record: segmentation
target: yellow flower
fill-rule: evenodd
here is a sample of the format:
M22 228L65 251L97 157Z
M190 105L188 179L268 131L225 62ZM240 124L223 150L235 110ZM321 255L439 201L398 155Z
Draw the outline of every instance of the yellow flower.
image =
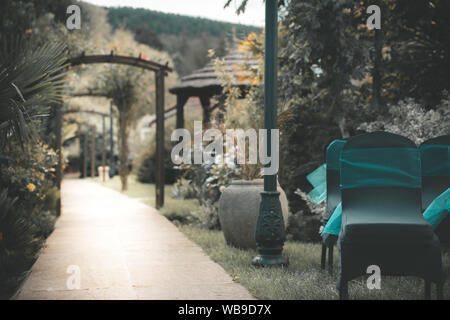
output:
M27 189L30 191L28 192L32 192L34 191L36 187L33 183L29 183L27 186Z

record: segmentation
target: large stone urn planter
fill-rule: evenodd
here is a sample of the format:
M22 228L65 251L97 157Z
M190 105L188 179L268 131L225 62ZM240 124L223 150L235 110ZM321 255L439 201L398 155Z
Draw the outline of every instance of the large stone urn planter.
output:
M245 249L252 248L256 248L255 234L261 198L260 194L263 189L263 179L258 179L249 181L241 180L233 180L231 184L222 193L219 202L219 217L222 230L225 238L228 244L236 247ZM277 189L280 193L280 199L285 227L287 227L288 217L288 202L285 193L278 184Z

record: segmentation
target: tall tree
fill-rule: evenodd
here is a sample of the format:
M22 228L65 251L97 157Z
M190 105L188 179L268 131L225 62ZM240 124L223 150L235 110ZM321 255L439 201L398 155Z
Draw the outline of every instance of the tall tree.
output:
M123 70L125 70L125 74L120 72L116 69L112 69L111 71L106 77L105 85L108 91L107 95L112 99L118 110L119 134L119 158L120 164L119 171L122 187L122 191L127 190L128 186L128 142L130 126L130 123L132 119L133 108L137 100L137 93L135 89L135 85L132 80L133 78L131 74L134 70L128 68Z

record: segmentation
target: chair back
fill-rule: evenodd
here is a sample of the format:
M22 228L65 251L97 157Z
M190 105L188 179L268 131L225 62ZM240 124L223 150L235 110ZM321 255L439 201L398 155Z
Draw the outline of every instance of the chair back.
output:
M357 214L363 214L379 216L388 215L402 215L404 219L408 219L408 215L421 215L421 171L419 151L414 142L402 136L386 132L373 132L352 137L348 139L341 152L340 161L340 182L342 202L342 222L345 223L346 215Z
M328 220L338 205L341 201L340 183L339 160L340 154L342 149L346 142L346 140L333 140L328 146L326 150L326 180L327 198L325 219Z
M421 159L422 173L422 210L425 210L433 200L450 187L450 135L446 135L438 137L423 142L419 147Z

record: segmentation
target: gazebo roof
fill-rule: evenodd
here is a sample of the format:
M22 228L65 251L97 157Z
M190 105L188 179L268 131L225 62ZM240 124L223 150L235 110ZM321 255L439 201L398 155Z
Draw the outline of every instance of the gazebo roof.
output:
M193 72L192 74L182 77L178 83L168 90L173 94L181 94L187 96L212 96L216 94L220 94L222 90L221 82L214 68L214 64L211 60L206 66ZM228 71L232 72L234 76L233 84L242 88L252 85L245 75L249 72L240 69L242 65L247 65L255 68L258 64L256 60L239 51L236 50L224 57L224 65Z

